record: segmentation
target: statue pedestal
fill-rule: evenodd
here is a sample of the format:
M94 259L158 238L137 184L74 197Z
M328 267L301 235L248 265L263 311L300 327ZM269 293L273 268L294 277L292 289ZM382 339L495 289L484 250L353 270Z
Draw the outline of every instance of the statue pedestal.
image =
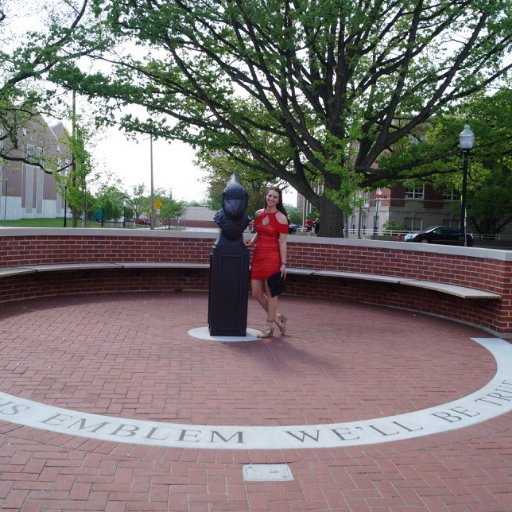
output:
M248 292L249 288L249 253L241 238L235 241L228 239L221 235L210 257L210 274L208 320L210 336L246 336L247 326Z

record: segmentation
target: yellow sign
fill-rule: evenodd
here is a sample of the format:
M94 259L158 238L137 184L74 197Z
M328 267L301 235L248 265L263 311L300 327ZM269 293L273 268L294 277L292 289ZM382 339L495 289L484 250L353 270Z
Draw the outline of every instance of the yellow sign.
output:
M159 199L155 199L153 204L154 206L154 208L159 209L162 207L162 203Z

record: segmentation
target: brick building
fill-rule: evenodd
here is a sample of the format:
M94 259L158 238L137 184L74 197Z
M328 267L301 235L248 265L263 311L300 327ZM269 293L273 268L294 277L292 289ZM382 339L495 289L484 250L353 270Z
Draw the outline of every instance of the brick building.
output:
M381 234L388 221L406 231L418 231L434 225L459 226L460 222L460 197L456 191L435 189L429 184L415 187L407 188L400 184L395 185L371 192L362 193L362 204L349 216L347 228L350 235L363 236Z
M19 128L16 133L17 147L13 145L11 138L6 135L6 130L0 126L0 148L2 154L14 158L24 158L33 164L22 161L13 161L0 157L0 220L27 218L52 218L64 215L64 200L57 190L56 181L54 176L45 172L36 163L41 162L48 171L63 167L70 160L68 147L66 143L66 132L62 123L50 127L41 116L36 116L23 128Z

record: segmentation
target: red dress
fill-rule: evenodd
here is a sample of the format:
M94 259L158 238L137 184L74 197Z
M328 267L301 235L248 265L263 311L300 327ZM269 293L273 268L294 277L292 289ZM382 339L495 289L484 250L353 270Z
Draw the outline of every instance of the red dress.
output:
M288 224L283 224L278 221L276 216L278 211L271 213L263 212L254 219L254 228L258 235L253 256L251 268L251 279L258 280L264 280L279 271L281 264L281 260L278 241L280 233L288 234ZM268 217L268 222L262 223Z

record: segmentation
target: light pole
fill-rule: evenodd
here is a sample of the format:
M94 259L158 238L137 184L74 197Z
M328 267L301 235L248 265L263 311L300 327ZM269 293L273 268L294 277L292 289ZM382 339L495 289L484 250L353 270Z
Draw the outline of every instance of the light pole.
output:
M373 238L376 239L378 234L378 225L379 207L381 199L386 199L387 197L386 195L382 193L382 189L378 188L376 191L375 197L376 203L376 208L374 220L373 233Z
M8 179L6 177L4 180L5 185L4 194L4 224L6 220L7 204L7 194L8 190L7 187L8 183ZM2 184L3 183L0 183L0 187Z
M64 188L64 227L67 227L67 186L65 183Z
M151 203L150 208L151 215L150 222L150 229L153 230L155 226L155 218L154 195L154 190L153 167L153 136L154 135L150 134L150 199Z
M461 198L460 228L463 235L464 246L467 246L467 238L466 231L467 227L466 216L467 188L469 155L469 154L473 146L475 137L469 125L467 123L459 136L459 141L463 154L463 176Z

